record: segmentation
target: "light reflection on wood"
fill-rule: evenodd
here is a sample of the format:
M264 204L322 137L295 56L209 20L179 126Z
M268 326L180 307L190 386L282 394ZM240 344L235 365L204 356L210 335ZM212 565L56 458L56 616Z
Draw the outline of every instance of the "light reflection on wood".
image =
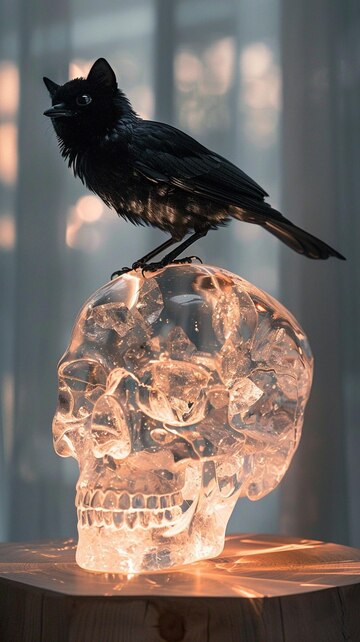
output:
M207 560L165 572L130 576L90 573L82 570L75 563L75 542L71 540L28 544L1 544L0 549L0 577L27 584L72 595L108 595L199 596L256 598L304 593L328 587L360 583L360 550L333 544L278 536L246 535L228 537L222 555L212 560Z

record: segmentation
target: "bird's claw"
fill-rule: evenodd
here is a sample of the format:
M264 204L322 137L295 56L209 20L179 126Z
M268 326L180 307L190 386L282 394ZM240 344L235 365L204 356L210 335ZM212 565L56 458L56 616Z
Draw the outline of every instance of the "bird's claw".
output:
M145 272L155 272L166 267L166 264L165 264L160 261L161 262L156 262L148 264L143 265L141 272L143 277L145 276Z
M202 264L203 262L201 258L195 255L191 256L178 259L173 260L171 263L176 264L184 264L188 263L191 264L193 260L197 260Z
M191 256L173 260L169 262L166 261L162 261L145 264L141 261L137 261L133 263L131 268L129 267L124 267L112 273L111 280L131 271L141 269L142 275L144 278L145 272L155 272L168 266L172 264L190 264L195 259L202 263L201 257L195 256Z
M117 277L129 272L130 271L133 269L128 267L124 267L114 272L111 275L110 279L112 280Z
M169 262L162 261L146 264L140 265L137 267L142 267L141 271L144 278L145 272L155 272L168 266L172 264L190 264L195 259L202 263L202 260L197 256L189 256L191 257L186 257L178 259L175 259Z
M132 268L131 269L135 271L136 270L140 268L143 268L145 264L141 261L137 261L132 264Z

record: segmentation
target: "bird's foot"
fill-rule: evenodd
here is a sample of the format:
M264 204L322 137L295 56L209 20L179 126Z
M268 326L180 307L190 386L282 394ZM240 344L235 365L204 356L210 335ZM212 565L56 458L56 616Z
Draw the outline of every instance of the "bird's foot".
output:
M111 281L112 280L117 277L127 273L131 271L134 271L140 268L142 268L146 265L143 260L138 260L133 263L131 267L124 267L112 273L111 277Z
M191 256L169 261L164 256L164 259L160 261L151 263L145 263L140 260L133 263L131 267L124 267L112 273L111 280L112 280L122 275L134 270L141 269L142 275L146 272L155 272L166 267L171 264L190 264L193 260L197 260L202 264L202 260L197 256Z
M122 275L127 273L133 269L133 268L128 267L124 267L112 273L110 278L112 280Z
M203 262L201 258L195 255L191 256L178 259L171 261L172 264L190 264L194 261L192 260L197 260L202 264Z
M171 261L162 260L162 261L144 264L137 267L141 267L142 275L146 272L155 272L168 266L174 264L190 264L195 259L202 263L202 260L197 256L190 256L179 259L175 259Z
M143 264L141 267L142 276L144 276L145 272L155 272L165 267L166 267L166 263L159 261L160 262L155 262L147 264Z
M132 268L130 269L134 270L141 269L145 267L147 263L142 260L137 260L139 261L135 261L132 265Z

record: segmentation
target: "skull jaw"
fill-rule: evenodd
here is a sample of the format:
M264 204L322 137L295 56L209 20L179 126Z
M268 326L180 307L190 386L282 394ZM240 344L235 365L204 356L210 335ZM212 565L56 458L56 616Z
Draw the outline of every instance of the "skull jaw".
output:
M82 568L89 571L128 574L152 572L188 564L219 555L223 551L226 526L237 498L213 503L213 497L205 500L201 499L193 515L189 514L186 526L180 531L171 536L171 528L151 529L144 530L140 528L132 530L126 528L118 531L112 529L93 526L86 528L78 526L79 539L76 554L76 562Z
M124 489L125 478L128 474L127 486L130 486L132 471L128 470L127 475L122 469L126 464L120 464L112 477L104 466L94 482L94 462L89 456L84 463L77 487L78 532L79 536L76 557L79 566L90 571L132 574L167 569L218 555L223 550L226 526L241 490L240 485L233 474L232 483L223 488L216 476L216 463L212 461L192 462L184 461L172 481L163 480L155 487L151 476L142 474L143 482L149 485L136 488L146 493L130 494ZM239 467L238 463L228 461L227 465L235 469ZM105 490L116 485L120 486L117 492ZM140 471L136 482L140 483ZM95 491L94 486L102 489Z

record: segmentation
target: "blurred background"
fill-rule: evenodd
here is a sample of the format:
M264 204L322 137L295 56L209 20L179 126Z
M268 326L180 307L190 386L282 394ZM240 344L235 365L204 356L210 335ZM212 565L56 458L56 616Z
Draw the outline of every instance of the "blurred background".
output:
M116 217L70 173L59 154L51 122L41 114L51 104L42 81L43 74L61 84L73 77L85 75L96 58L106 57L117 72L118 82L142 117L173 123L240 166L271 194L271 203L295 222L341 251L349 261L314 262L298 256L260 228L233 222L230 228L211 233L193 249L206 261L234 271L281 300L298 318L309 338L315 357L315 380L306 416L302 441L288 473L278 489L260 502L239 501L228 532L276 532L360 546L360 431L360 340L359 186L360 144L360 5L358 0L221 0L73 0L0 0L0 540L21 540L75 535L74 487L77 477L76 461L57 457L52 448L51 423L57 400L56 364L66 347L75 317L86 298L109 278L112 271L135 260L165 238L160 231L136 228Z

